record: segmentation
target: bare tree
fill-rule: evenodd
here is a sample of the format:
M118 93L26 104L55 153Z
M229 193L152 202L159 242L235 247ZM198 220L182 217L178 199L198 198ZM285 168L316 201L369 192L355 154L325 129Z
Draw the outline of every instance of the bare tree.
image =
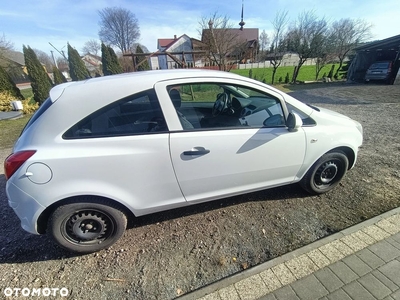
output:
M270 62L273 67L272 80L272 84L274 83L275 75L277 70L281 64L285 48L284 41L285 36L285 32L288 21L288 11L279 11L272 22L274 28L274 32L272 38L270 58Z
M0 36L0 50L12 50L14 47L13 43L11 41L7 40L7 39L4 33L2 34L4 35Z
M45 66L47 72L51 72L52 69L54 65L54 63L52 59L48 54L41 50L37 49L32 49L35 53L39 61L39 62Z
M8 40L7 39L3 32L3 34L4 35L0 36L0 64L3 68L4 67L8 64L2 60L5 51L13 50L14 48L14 46L12 42Z
M316 48L314 53L315 53L314 57L316 61L315 68L315 80L318 80L319 74L323 67L335 60L336 57L333 51L332 44L332 42L328 33L319 36L320 41L319 42L319 47Z
M299 62L294 72L292 81L295 83L300 69L307 59L315 57L317 49L322 46L324 40L324 36L326 33L328 28L326 20L323 18L319 19L313 11L304 11L299 16L297 20L288 31L287 40L288 49L298 54L299 56Z
M264 56L266 50L268 46L270 41L269 40L268 34L267 34L264 29L260 35L259 39L260 43L261 56Z
M206 46L207 58L210 62L210 64L217 65L221 71L229 71L233 66L232 62L228 63L232 58L236 61L240 61L244 58L246 49L246 41L240 39L238 33L233 28L233 26L227 16L221 16L215 13L209 18L203 17L199 23L200 25L200 33L202 41Z
M140 31L138 21L134 14L130 11L126 9L118 7L108 7L98 12L101 19L99 23L100 27L99 36L102 41L107 44L115 46L125 53L132 50L132 46L135 41L139 39L140 35Z
M96 56L100 53L101 47L100 42L94 39L88 40L90 41L85 42L83 49L82 47L82 52L85 54L91 54Z
M336 71L334 77L336 78L338 77L338 73L341 68L343 64L343 61L350 51L354 48L360 43L370 38L371 36L371 25L362 20L341 19L332 23L331 30L330 38L332 42L332 48L335 54L339 60L339 66Z

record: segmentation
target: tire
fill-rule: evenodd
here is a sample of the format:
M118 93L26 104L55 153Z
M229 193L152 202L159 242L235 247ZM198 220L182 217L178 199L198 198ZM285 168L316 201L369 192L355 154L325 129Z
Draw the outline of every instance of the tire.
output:
M123 234L127 225L127 219L125 214L110 201L98 199L98 201L87 198L88 199L80 199L81 202L68 203L57 208L50 217L48 223L48 229L50 234L58 244L69 251L81 253L92 253L107 248L116 242Z
M321 194L329 191L339 184L339 183L346 173L348 168L349 163L347 156L343 152L339 151L331 152L325 154L315 162L313 166L309 170L300 182L301 187L311 194Z

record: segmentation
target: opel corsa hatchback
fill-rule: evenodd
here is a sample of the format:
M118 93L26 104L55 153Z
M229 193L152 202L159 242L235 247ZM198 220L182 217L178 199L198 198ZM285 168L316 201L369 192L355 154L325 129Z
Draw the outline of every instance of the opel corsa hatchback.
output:
M308 106L277 90L260 82L226 72L197 70L165 70L116 75L59 85L50 90L50 96L40 107L27 124L5 164L5 173L8 180L6 188L9 204L20 218L23 229L34 234L48 233L62 246L72 251L83 253L93 252L108 247L118 240L125 230L128 218L263 189L299 182L304 189L313 194L325 193L336 186L348 170L355 165L358 149L362 143L362 127L358 122L332 111Z

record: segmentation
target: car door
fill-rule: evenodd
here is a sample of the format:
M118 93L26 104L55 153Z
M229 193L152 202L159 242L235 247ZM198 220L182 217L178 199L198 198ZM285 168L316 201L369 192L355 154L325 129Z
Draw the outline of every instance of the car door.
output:
M170 131L170 152L173 165L180 187L187 201L204 201L241 193L245 191L252 191L292 182L296 174L302 165L305 153L305 135L302 129L290 133L284 123L263 126L263 120L273 114L280 113L284 122L284 106L280 97L277 93L269 94L264 91L256 91L254 85L251 90L256 92L257 97L242 98L242 105L239 112L248 115L236 117L239 122L232 122L236 119L225 116L217 122L203 122L206 117L200 116L199 124L207 124L207 127L201 127L184 128L180 121L168 96L168 90L177 89L183 94L187 91L202 90L202 84L206 83L208 88L212 80L206 78L192 82L175 81L159 83L155 87L169 125L176 130ZM232 91L229 98L239 98L240 94L232 92L243 86L243 82L230 81L215 84L228 92ZM195 95L187 101L192 103L194 111L197 111L195 100L202 97ZM263 108L262 100L271 101L275 101L275 105L268 104L269 110ZM225 119L229 119L225 126L221 126ZM204 95L210 96L210 91L204 91ZM253 103L260 103L258 107Z

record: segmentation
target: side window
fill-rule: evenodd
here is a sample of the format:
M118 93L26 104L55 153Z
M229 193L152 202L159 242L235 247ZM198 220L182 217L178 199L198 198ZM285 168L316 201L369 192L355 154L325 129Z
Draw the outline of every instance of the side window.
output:
M68 139L85 138L104 137L126 135L142 134L152 132L162 132L168 130L157 98L153 90L149 90L138 94L132 95L112 103L94 112L77 123L64 133L63 138Z
M272 96L254 89L231 85L214 83L194 83L167 87L171 100L176 108L177 114L184 130L209 129L214 129L230 127L276 127L285 126L285 120L280 101Z

